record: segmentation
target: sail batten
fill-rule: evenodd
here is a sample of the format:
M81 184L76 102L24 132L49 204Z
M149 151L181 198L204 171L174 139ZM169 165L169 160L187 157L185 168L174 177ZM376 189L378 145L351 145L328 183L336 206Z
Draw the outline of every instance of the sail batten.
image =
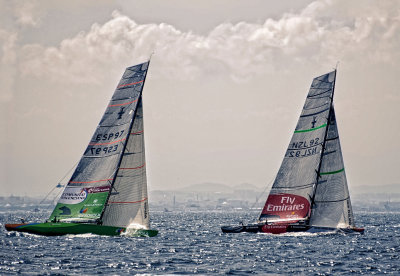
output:
M325 125L327 124L324 124L320 125L320 126L308 129L300 130L295 130L295 133L299 133L306 132L314 131L327 126Z
M339 173L344 171L344 168L334 171L326 172L321 172L318 174L322 175L326 175ZM330 152L333 153L337 151L335 151Z

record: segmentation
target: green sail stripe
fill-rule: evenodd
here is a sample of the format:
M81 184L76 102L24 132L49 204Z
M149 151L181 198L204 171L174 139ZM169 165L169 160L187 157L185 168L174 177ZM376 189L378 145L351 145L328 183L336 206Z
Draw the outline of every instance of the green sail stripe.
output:
M320 175L326 175L339 173L345 170L343 169L345 168L338 170L337 171L327 172L320 172Z
M326 122L325 124L322 125L314 128L302 130L297 130L293 132L295 133L299 133L313 131L327 126Z

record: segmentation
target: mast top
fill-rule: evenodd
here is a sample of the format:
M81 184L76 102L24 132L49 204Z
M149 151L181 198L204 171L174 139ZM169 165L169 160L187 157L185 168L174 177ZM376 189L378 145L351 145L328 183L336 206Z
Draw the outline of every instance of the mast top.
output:
M155 52L155 50L153 50L150 55L148 61L149 59L149 63L151 59Z
M339 62L338 60L334 69L336 71L339 64Z

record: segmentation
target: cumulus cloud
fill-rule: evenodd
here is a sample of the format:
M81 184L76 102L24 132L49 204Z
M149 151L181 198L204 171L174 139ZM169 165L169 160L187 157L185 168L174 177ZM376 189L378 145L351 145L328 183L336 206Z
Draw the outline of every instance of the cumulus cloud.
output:
M32 26L37 27L40 23L40 18L38 14L39 12L38 6L36 0L29 0L31 1L27 1L15 2L14 11L14 15L15 13L17 23L18 23L23 26Z
M102 77L104 67L110 68L119 67L147 59L154 50L159 61L158 68L152 68L161 75L171 78L193 79L205 73L212 74L218 73L227 74L237 80L247 79L256 74L273 70L285 70L286 65L292 63L320 63L332 66L339 60L368 59L368 63L383 62L394 62L393 56L398 59L400 46L398 33L400 26L400 11L398 2L391 2L392 6L382 5L370 10L365 6L359 13L355 6L344 14L340 13L342 1L315 1L298 14L285 14L278 20L268 19L262 24L241 22L236 24L225 23L218 26L206 35L183 32L168 24L138 24L132 19L117 11L113 13L111 20L103 24L94 24L89 31L80 33L73 37L62 41L58 47L47 48L39 45L25 45L22 50L23 62L21 69L25 74L44 75L76 82L95 82Z

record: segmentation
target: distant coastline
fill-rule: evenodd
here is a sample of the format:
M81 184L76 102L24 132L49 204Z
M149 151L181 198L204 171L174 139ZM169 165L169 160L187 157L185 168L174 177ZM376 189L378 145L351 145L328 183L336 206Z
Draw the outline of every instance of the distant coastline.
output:
M169 211L180 210L178 211L205 210L260 210L264 203L269 192L269 186L267 189L248 183L232 186L220 183L207 182L185 186L181 188L166 190L150 190L149 197L149 202L154 210ZM353 210L357 211L386 212L400 212L400 184L390 184L392 185L372 186L357 186L351 188ZM36 197L14 195L8 196L0 196L0 211L10 210L14 207L22 207L28 210L36 208L45 196L34 196ZM51 209L54 204L54 198L50 197L41 203L40 209Z

